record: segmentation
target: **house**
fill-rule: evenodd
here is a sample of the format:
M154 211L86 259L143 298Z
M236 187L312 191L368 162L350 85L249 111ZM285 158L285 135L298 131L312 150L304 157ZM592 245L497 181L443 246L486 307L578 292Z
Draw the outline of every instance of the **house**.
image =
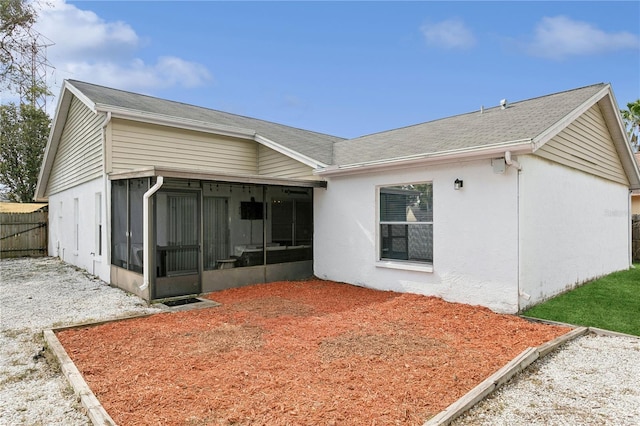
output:
M630 267L630 189L640 189L640 174L628 144L610 85L599 84L479 111L349 140L240 116L76 81L64 81L36 192L36 199L50 202L50 254L97 274L102 279L151 301L189 296L247 284L315 276L386 290L413 292L513 313L595 277Z

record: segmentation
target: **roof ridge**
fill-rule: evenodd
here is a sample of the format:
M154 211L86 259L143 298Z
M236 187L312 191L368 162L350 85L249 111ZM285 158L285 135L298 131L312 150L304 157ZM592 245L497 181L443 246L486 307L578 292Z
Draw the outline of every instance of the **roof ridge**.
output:
M82 91L79 87L75 86L74 83L84 84L111 91L115 91L141 97L152 99L156 101L171 103L213 112L245 119L258 121L264 123L281 126L300 131L345 140L345 138L321 132L306 129L276 122L249 116L233 113L212 108L209 108L180 101L172 100L155 96L135 92L128 90L120 89L74 79L67 79L68 82L78 89Z
M444 117L440 117L435 119L408 125L367 134L337 142L335 143L340 143L376 135L392 132L403 129L407 129L428 124L468 115L477 114L479 110L472 111L456 114ZM607 83L596 83L594 84L553 93L534 97L511 102L507 105L514 105L558 95L564 94L597 86L605 87ZM483 111L486 112L501 108L500 104L492 107L483 107Z

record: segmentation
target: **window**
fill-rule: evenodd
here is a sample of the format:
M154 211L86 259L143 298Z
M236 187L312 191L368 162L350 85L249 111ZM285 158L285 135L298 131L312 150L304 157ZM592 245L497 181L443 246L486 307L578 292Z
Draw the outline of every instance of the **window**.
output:
M79 240L80 236L79 227L79 200L78 198L74 198L74 226L73 230L74 234L74 250L76 254L79 250Z
M102 255L102 193L95 193L95 218L96 222L95 227L95 253L98 257Z
M433 196L431 183L421 183L384 187L379 188L379 260L403 261L429 264L433 263Z

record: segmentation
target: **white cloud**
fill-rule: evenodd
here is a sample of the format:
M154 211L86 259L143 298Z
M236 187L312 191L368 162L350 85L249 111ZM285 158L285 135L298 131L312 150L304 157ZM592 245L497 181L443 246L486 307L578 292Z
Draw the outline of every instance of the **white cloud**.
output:
M532 55L554 59L562 59L570 56L591 55L606 53L618 50L640 48L640 39L636 35L626 32L608 33L586 22L575 21L565 16L544 17L536 27L534 38L527 48Z
M144 91L156 88L166 88L176 86L181 86L189 88L197 87L210 78L209 72L203 65L186 61L180 58L167 56L159 58L155 64L148 64L139 59L134 59L126 63L115 63L106 61L92 62L65 62L62 73L72 75L74 79L83 79L76 76L87 76L86 80L93 83L125 89Z
M67 4L61 0L57 0L43 4L43 9L40 11L35 29L55 43L51 48L51 53L63 59L86 58L93 59L97 58L115 60L131 55L140 45L140 39L132 27L123 21L111 22L106 22L93 12L79 9L75 6Z
M47 58L54 71L48 73L47 82L56 96L64 79L76 79L127 90L139 91L147 93L159 88L180 87L190 88L201 86L212 80L212 76L206 66L171 55L161 56L150 60L142 59L145 42L128 23L120 21L108 22L92 11L83 10L62 0L50 0L42 3L35 29L45 37L41 40L47 44L52 43L47 49ZM48 105L56 105L54 99Z
M422 25L421 30L428 45L449 49L466 49L472 47L476 44L476 40L471 30L466 26L464 22L459 19L451 19L433 24L429 23Z

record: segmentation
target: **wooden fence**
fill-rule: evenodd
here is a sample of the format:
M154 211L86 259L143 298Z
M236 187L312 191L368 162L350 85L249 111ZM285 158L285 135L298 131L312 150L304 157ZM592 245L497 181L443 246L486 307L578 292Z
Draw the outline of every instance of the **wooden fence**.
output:
M632 216L632 257L634 262L640 262L640 214Z
M48 224L48 211L37 211L30 213L0 213L0 258L22 257L33 256L46 256L48 252L47 246Z

